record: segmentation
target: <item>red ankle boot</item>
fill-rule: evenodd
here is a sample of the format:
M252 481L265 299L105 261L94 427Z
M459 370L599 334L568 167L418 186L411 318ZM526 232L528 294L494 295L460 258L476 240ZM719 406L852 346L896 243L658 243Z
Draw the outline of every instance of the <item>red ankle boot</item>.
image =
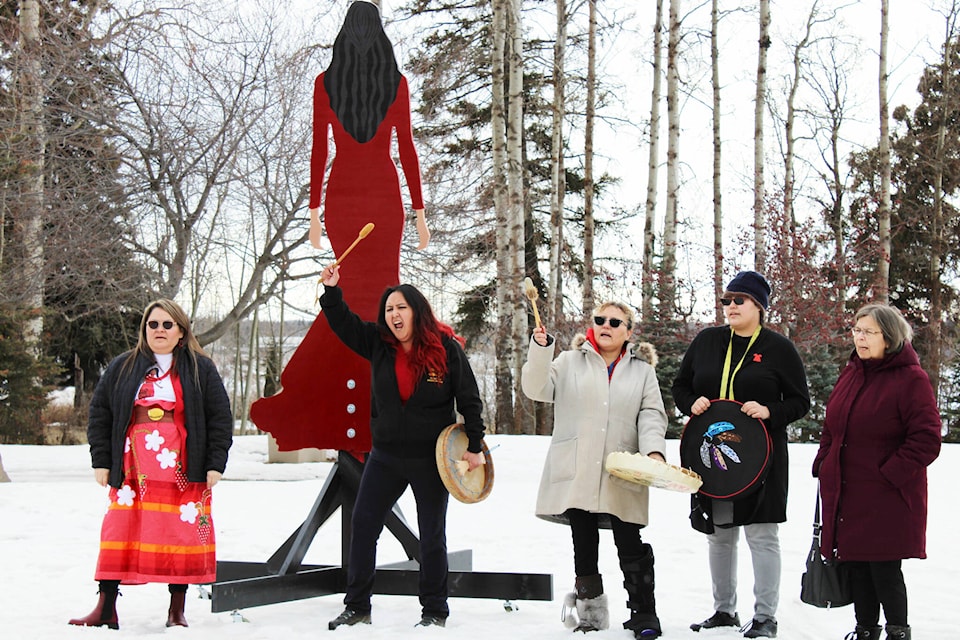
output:
M184 611L186 592L175 592L170 594L170 606L168 612L168 619L166 623L167 627L177 626L188 627L188 624L185 618Z
M101 591L99 593L99 599L97 605L91 613L84 617L69 620L67 624L78 626L104 626L115 630L119 629L118 618L116 608L116 602L119 592L117 591Z

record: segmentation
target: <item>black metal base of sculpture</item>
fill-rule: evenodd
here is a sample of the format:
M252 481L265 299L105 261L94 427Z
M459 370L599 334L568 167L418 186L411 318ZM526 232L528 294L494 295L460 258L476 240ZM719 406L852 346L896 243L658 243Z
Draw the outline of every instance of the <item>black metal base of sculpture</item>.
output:
M223 561L217 562L217 582L211 585L212 612L216 613L345 592L346 582L345 564L350 542L350 520L364 464L342 450L305 521L265 563ZM552 574L475 573L472 569L472 550L450 552L448 584L450 597L501 599L505 601L522 600L553 600ZM378 567L374 585L374 594L416 595L418 591L419 541L405 520L398 506L394 505L385 526L401 544L407 556L407 561ZM319 527L341 508L342 532L342 562L340 566L322 565L303 565L302 561Z

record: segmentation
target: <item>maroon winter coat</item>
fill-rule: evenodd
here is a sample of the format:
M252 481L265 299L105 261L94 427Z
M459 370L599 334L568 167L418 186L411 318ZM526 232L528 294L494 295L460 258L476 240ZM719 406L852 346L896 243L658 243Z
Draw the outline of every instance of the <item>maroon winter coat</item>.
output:
M927 466L939 455L941 422L931 385L911 345L907 342L901 351L878 360L862 360L854 353L839 378L829 399L818 452L813 465L813 474L820 479L823 525L821 541L821 554L844 561L885 561L909 558L925 558L925 536L927 516Z

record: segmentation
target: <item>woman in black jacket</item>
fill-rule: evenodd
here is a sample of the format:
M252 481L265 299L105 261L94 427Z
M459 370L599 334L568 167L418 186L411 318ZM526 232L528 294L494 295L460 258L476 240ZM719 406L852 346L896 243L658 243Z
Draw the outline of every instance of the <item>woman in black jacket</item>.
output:
M691 625L691 630L740 625L735 608L737 599L737 547L742 528L750 548L754 571L755 614L744 630L746 638L776 637L781 567L778 525L786 520L788 477L787 425L807 414L811 403L803 364L792 342L782 335L762 326L771 290L765 278L755 271L743 271L733 278L720 299L727 322L724 326L706 328L695 337L686 352L672 387L672 394L678 409L686 415L700 415L710 407L711 399L720 398L742 402L742 413L766 423L772 443L771 461L768 474L761 487L749 495L731 500L714 500L701 494L693 495L691 521L694 528L707 534L715 613L705 620Z
M376 545L387 515L409 485L416 500L421 552L419 595L422 611L419 626L444 626L449 613L447 577L448 573L445 526L449 494L443 484L436 465L435 448L439 434L461 414L469 443L463 458L472 470L482 463L482 405L476 380L462 347L463 343L450 327L437 321L428 302L414 286L403 284L388 288L382 295L376 324L364 321L348 309L339 286L339 266L327 266L321 274L325 292L319 301L330 327L349 348L371 362L371 425L372 449L365 464L353 512L344 611L327 625L331 631L339 626L371 622L371 602L376 560Z
M97 385L89 408L88 439L96 482L102 486L110 485L110 504L102 525L100 551L95 577L99 582L99 602L90 615L68 621L71 625L119 627L115 603L120 583L168 582L171 598L166 626L188 626L184 616L186 585L215 582L216 576L215 540L211 512L211 490L223 474L232 440L233 420L227 393L216 368L192 334L189 318L177 303L162 298L148 304L142 316L137 347L111 361Z

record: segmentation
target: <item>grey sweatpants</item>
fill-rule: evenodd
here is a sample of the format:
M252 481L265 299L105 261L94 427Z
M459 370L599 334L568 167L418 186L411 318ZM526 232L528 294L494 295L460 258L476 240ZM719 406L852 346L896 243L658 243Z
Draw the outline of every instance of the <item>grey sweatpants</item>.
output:
M781 575L781 558L777 523L763 523L723 528L717 527L714 534L708 534L709 561L715 610L732 614L736 612L737 596L737 551L741 528L745 534L751 553L754 575L754 618L761 621L769 619L775 620L778 605Z

